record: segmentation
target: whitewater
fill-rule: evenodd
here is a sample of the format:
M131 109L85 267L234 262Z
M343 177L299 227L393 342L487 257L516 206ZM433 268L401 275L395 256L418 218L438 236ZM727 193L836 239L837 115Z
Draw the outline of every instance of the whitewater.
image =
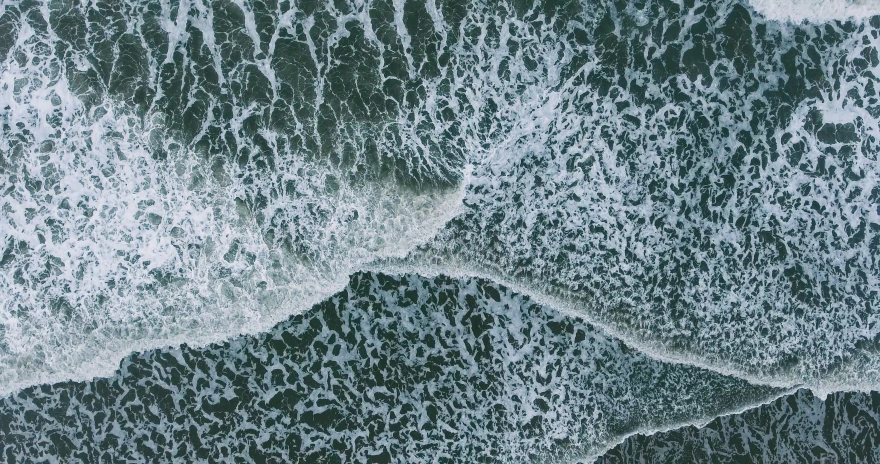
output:
M438 446L451 456L594 459L633 434L667 430L766 404L803 387L822 399L838 391L875 391L880 380L878 292L880 232L878 58L879 4L872 2L561 2L548 5L396 1L306 2L5 2L0 7L0 289L0 390L9 422L70 389L108 388L114 398L129 397L129 377L174 370L188 382L162 380L178 402L230 400L235 377L255 377L246 387L254 417L227 427L247 437L281 387L260 363L286 372L319 362L324 387L288 379L299 393L284 401L342 401L330 378L359 378L357 344L386 346L376 327L398 338L418 333L411 346L392 347L388 358L423 367L434 355L453 366L433 381L414 376L398 387L361 385L367 412L459 424L445 445L383 437L412 457ZM299 448L328 453L334 442L357 443L358 427L323 432L321 420L296 430L279 417L258 427L264 435L299 434ZM322 311L356 319L364 339L345 346L326 326L309 333ZM187 420L203 425L191 407L160 404L158 425L171 443ZM416 392L438 389L457 399L454 411L429 412ZM496 428L484 427L469 411L484 403L502 405ZM310 342L277 358L266 347L290 333ZM116 422L130 444L150 435L133 417ZM30 432L80 436L83 431L49 420ZM366 444L349 448L351 460L374 456ZM435 336L451 346L425 341L435 323L447 331ZM476 332L473 313L499 326ZM374 398L389 391L402 398L391 407ZM493 387L458 390L461 377ZM229 457L243 452L231 432ZM515 432L538 416L547 423ZM494 348L479 355L480 336ZM31 387L63 383L57 392ZM145 455L131 444L130 459Z

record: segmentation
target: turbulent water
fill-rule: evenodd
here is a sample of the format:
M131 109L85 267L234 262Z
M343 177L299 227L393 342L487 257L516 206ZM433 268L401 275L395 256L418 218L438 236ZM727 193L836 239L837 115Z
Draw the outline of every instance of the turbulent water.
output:
M880 380L880 81L880 4L870 1L525 0L151 1L0 0L0 434L3 460L18 461L288 460L311 462L498 462L591 460L622 461L878 461L876 388Z

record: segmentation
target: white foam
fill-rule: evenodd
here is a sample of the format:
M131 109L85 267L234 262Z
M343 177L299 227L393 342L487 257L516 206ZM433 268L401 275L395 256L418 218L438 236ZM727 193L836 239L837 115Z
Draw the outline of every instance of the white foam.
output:
M35 31L28 22L21 22L14 53L0 64L0 123L12 128L0 137L0 250L10 253L0 272L0 395L35 384L110 375L130 352L184 343L197 346L241 334L265 331L290 315L309 308L347 285L349 275L377 257L404 256L410 249L425 242L458 212L464 188L409 189L397 182L349 181L342 169L309 160L295 148L271 146L276 157L272 174L258 171L252 166L211 167L203 154L170 138L156 146L151 134L164 130L164 115L150 113L140 118L123 103L107 97L97 107L89 108L72 89L66 73L59 71L72 64L60 61L51 53L58 40L53 31ZM168 26L169 41L179 46L177 38L188 20L207 33L211 11L200 2L187 12L182 8L175 27ZM235 105L232 129L240 147L248 147L240 123L263 109L245 105ZM239 201L264 194L269 204L254 214ZM169 153L167 160L157 162L152 155L158 147ZM87 62L72 51L74 67L83 71ZM245 11L245 28L254 39L251 16ZM270 222L275 221L275 242L266 237ZM221 81L224 79L217 52L212 55ZM420 153L426 163L435 155L423 147ZM271 145L279 134L261 133ZM288 238L295 249L285 251L281 245ZM176 24L165 7L166 26ZM379 149L401 150L378 141ZM268 217L262 225L256 219L256 213ZM155 80L160 74L155 68L149 74ZM38 11L50 15L49 6Z
M600 303L570 305L654 354L787 385L803 382L847 383L813 375L850 353L856 342L877 332L876 315L865 317L839 300L798 320L793 307L781 307L789 288L772 245L753 246L757 233L773 227L803 254L804 274L851 290L860 283L841 269L854 266L867 270L869 289L879 289L867 243L844 250L822 248L823 240L844 246L848 240L836 238L863 219L879 221L868 197L877 180L876 151L867 144L847 160L827 156L804 120L818 101L801 101L790 124L758 142L779 144L782 152L801 142L808 147L802 163L812 170L822 160L859 167L865 174L852 200L845 200L856 182L803 174L782 155L754 179L744 169L734 172L740 190L712 213L728 217L747 216L753 225L732 227L729 221L694 220L677 212L678 208L701 209L698 189L683 187L698 180L700 170L725 168L739 142L735 132L753 130L743 109L762 94L743 95L730 58L720 58L716 81L732 79L726 91L680 75L658 84L648 71L627 69L626 80L638 81L652 100L667 103L657 111L624 88L602 95L586 77L602 64L591 48L561 40L554 26L481 13L475 9L455 36L441 30L451 64L441 69L442 85L427 84L421 104L383 122L380 149L407 149L418 159L415 170L446 171L424 142L451 128L463 136L454 141L475 165L475 176L465 181L470 211L431 244L439 261L457 253L461 273L481 270L501 281L517 281L534 294L559 288L610 288L609 295L587 295ZM2 372L9 386L103 374L132 349L186 342L200 344L236 333L258 331L342 288L349 274L377 258L401 255L432 237L458 210L463 191L415 195L393 185L333 183L345 174L307 160L290 148L272 147L277 167L268 180L252 167L230 172L220 181L186 149L171 154L166 167L149 158L148 125L128 117L125 108L106 102L90 114L51 65L9 58L3 66L0 99L11 108L0 115L9 126L28 128L27 150L0 185L14 187L2 205L0 247L12 240L26 241L28 250L0 273L9 291L3 297L4 348L15 354ZM663 290L639 295L638 280L657 278L656 262L671 257L693 265L694 281L681 291L699 325L682 329L675 324L685 319L664 313ZM732 133L709 140L718 159L701 159L699 169L669 154L688 132L682 128L690 109L722 107L720 119ZM849 91L823 97L827 122L864 121L864 141L876 140L877 122L848 95L860 92L866 80L850 74ZM286 254L264 240L264 229L231 199L257 195L269 199L259 214L279 220L301 251ZM327 43L317 45L304 35L318 74L314 84L319 103L328 91L326 52L349 35L347 24L371 18L363 9L341 16ZM778 53L798 47L790 24L769 23L767 35L780 42L749 70L771 88L783 74ZM161 8L171 47L180 47L186 21L209 32L211 11L198 1L189 12ZM33 57L55 39L51 32L42 36L22 22L16 50ZM761 376L754 372L804 354L804 376ZM846 52L853 60L868 48L868 33L859 32L823 54ZM240 147L249 143L239 132L244 121L266 108L235 104L232 131ZM47 307L62 295L84 328L65 326ZM638 157L606 141L611 134L634 133ZM313 19L290 15L279 21L278 30L316 27ZM700 347L696 355L670 347L672 336L684 334ZM43 173L60 187L36 187L23 180L25 172L38 179ZM245 8L244 36L258 40L251 12ZM642 302L609 317L606 307L641 298ZM773 201L804 186L798 205ZM448 27L440 11L429 5L428 13L436 27ZM689 102L668 101L672 79ZM207 39L211 62L220 69L218 45ZM261 58L270 90L275 95L277 79ZM437 114L450 110L457 126L439 124ZM155 272L168 274L169 284L154 290ZM654 179L662 184L655 200L645 191ZM723 182L714 174L705 176L707 191ZM368 42L379 43L375 28L363 26ZM711 279L742 282L722 291ZM586 60L579 71L565 68L575 57ZM867 327L837 334L835 324ZM217 69L222 82L242 75ZM276 187L284 180L295 183L295 193ZM353 123L338 132L344 137L360 130ZM11 152L13 137L0 139L1 148ZM694 245L699 240L711 245L711 254ZM755 327L769 328L768 335L753 335ZM814 203L830 210L821 214L810 208ZM726 3L719 11L729 15L734 4ZM825 238L805 237L806 227ZM400 29L401 11L396 11L394 29ZM73 60L77 70L89 61ZM734 256L726 262L719 249ZM669 253L675 247L688 257Z
M753 461L771 460L775 462L813 462L827 457L832 460L844 460L847 453L855 460L873 461L876 454L871 454L871 445L879 414L873 395L848 392L837 394L829 398L816 397L803 389L792 394L737 414L720 416L704 429L683 429L628 441L603 458L600 462L631 462L648 455L660 462L707 462L749 458ZM817 453L828 453L817 459ZM867 453L859 455L860 450L867 450Z
M799 23L805 22L820 23L838 20L859 20L880 14L880 1L876 0L748 0L753 8L767 18L772 20Z
M80 385L62 385L49 389L32 389L0 402L0 417L9 418L16 437L24 437L25 446L10 450L33 457L52 453L51 438L85 439L80 448L104 448L104 439L115 440L120 459L144 452L136 445L149 437L165 435L166 441L152 439L159 449L181 452L174 457L185 461L209 448L221 460L248 448L255 429L261 434L258 453L296 457L318 452L304 460L322 462L327 455L359 463L378 453L355 443L375 419L396 424L373 431L369 442L393 457L428 463L437 456L466 462L479 461L489 453L500 462L546 461L565 462L567 458L599 455L631 433L660 430L685 424L701 424L713 417L773 399L784 392L686 366L666 364L648 358L581 320L571 319L510 290L479 279L358 274L346 289L312 311L275 327L268 333L198 350L162 350L124 361L117 376ZM43 414L34 422L22 417L58 404L60 398L70 399L63 408L75 411L82 421L56 421L57 415ZM126 411L156 405L155 391L168 392L179 401L165 405L158 421ZM236 400L235 412L211 411L222 398ZM312 414L345 415L347 420L314 422ZM189 441L178 432L195 425L201 442ZM99 401L83 401L78 389L94 392ZM281 446L290 435L305 444L301 447ZM173 449L186 442L187 450Z
M875 232L855 233L861 226L880 223L875 201L868 197L880 177L875 143L880 126L869 110L874 83L860 72L858 59L876 51L871 29L854 31L833 25L817 28L767 22L767 41L755 41L755 68L744 71L759 78L756 92L744 91L742 85L718 86L676 75L659 84L651 74L635 67L624 70L626 79L644 87L646 96L632 95L626 86L615 86L605 95L573 78L570 85L553 88L549 79L528 81L516 98L504 98L503 87L487 76L471 101L475 107L491 99L498 105L497 132L487 131L493 147L476 164L463 215L401 267L415 271L484 276L532 295L547 295L539 301L605 327L608 332L660 360L691 364L765 384L787 387L798 385L821 392L880 386L880 360L868 350L880 328L871 300L880 289L875 254L870 248ZM793 50L806 60L809 48L799 43L815 41L830 28L839 36L822 50L820 69L834 86L811 89L822 95L800 99L784 126L766 126L755 110L772 122L776 102L763 100L785 84L782 54ZM566 49L558 55L581 57L585 75L602 66L587 53ZM687 103L670 99L672 83L687 96ZM718 58L716 68L734 69L730 59ZM708 126L694 124L701 113L708 115ZM734 4L723 4L722 15L733 13ZM797 291L797 272L808 285ZM750 136L748 146L736 137L738 133ZM518 63L511 59L510 72L519 72ZM724 108L715 115L705 108ZM657 102L652 109L643 99ZM735 163L738 149L744 158ZM726 187L722 175L733 181Z

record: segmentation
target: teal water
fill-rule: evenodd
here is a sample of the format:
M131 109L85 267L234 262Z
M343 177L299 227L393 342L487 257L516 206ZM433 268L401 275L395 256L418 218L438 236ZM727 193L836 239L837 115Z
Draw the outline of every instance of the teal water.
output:
M880 267L880 176L877 78L880 19L872 3L641 1L135 1L6 0L0 6L0 390L0 448L8 462L201 461L405 462L542 461L872 462L877 459L874 391L880 379Z

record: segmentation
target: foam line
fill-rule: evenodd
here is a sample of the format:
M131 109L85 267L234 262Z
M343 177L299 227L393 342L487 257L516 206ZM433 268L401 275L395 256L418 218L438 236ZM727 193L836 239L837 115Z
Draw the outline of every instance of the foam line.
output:
M852 460L870 462L876 458L875 444L878 431L875 426L878 415L876 394L841 392L828 399L819 399L806 390L801 390L760 407L735 415L722 416L699 428L687 428L672 430L648 436L633 436L598 459L601 463L637 461L640 456L649 456L661 462L706 462L715 460L734 461L740 460L784 462L803 462Z
M597 4L585 3L540 12L503 4L333 2L315 10L281 2L277 12L262 11L247 2L186 2L112 2L99 14L86 3L3 4L3 21L14 29L0 79L4 131L0 239L2 270L0 357L0 392L38 382L104 373L130 349L191 340L196 343L264 329L339 289L348 275L384 258L411 255L415 267L430 272L477 272L533 293L569 292L547 303L598 323L660 359L697 363L759 382L788 386L803 383L816 391L875 386L880 373L872 348L880 327L873 303L880 288L877 269L878 106L875 96L878 40L871 24L769 22L737 2Z
M351 64L331 57L338 49L352 46L348 27L370 30L360 22L373 22L364 4L358 12L327 11L340 21L338 29L307 30L314 18L293 7L267 32L264 15L244 3L195 1L178 3L116 2L99 12L86 3L3 4L3 26L14 26L12 35L0 37L11 50L0 66L0 120L3 124L0 214L0 284L7 290L0 298L0 391L3 395L31 385L110 375L128 353L184 343L199 346L244 333L264 332L290 315L308 309L345 286L349 275L374 258L400 256L429 240L459 210L468 171L457 151L427 144L424 125L435 112L437 82L425 82L426 98L376 115L366 104L354 109L354 95L368 93L368 86L340 99L335 93L352 89L334 80ZM395 37L373 40L376 53L397 43ZM366 82L382 86L384 64ZM283 57L263 53L264 39ZM412 62L414 50L404 50L403 62Z
M817 395L846 390L870 391L877 389L873 384L856 387L847 384L830 387L819 384L808 385L795 378L770 378L758 376L743 370L735 364L722 364L707 362L703 359L670 350L662 344L653 343L649 340L639 339L593 316L596 311L588 307L584 301L561 292L545 291L536 286L503 276L487 267L479 267L471 263L461 262L454 264L432 265L405 263L393 260L371 264L368 269L372 272L380 272L395 275L413 274L428 277L448 276L455 278L475 278L484 279L502 285L539 303L574 318L581 319L600 329L609 336L619 340L650 358L659 362L693 367L744 380L751 384L783 389L807 388L815 391Z
M307 312L298 315L267 332L201 348L165 349L127 357L114 377L26 390L0 401L0 421L7 424L4 455L66 458L65 450L50 444L73 441L78 453L90 453L113 444L114 457L136 460L190 460L209 451L221 461L248 453L271 460L360 462L379 454L427 463L438 458L480 462L560 461L600 452L630 432L696 421L779 395L780 391L683 365L670 365L652 360L583 321L558 313L508 289L480 279L360 273L352 277L345 289ZM151 450L138 445L146 437L153 437ZM61 419L72 414L80 418L76 423ZM253 447L252 431L261 437Z
M629 439L638 435L649 436L687 427L693 427L702 428L707 424L718 418L741 415L749 411L754 410L773 403L779 399L795 393L798 388L794 388L775 397L771 397L765 400L753 403L745 406L724 411L716 416L703 418L691 421L684 421L680 423L657 428L647 428L638 430L619 437L617 442L609 445L599 452L584 456L572 461L581 464L591 464L604 455L610 450Z

